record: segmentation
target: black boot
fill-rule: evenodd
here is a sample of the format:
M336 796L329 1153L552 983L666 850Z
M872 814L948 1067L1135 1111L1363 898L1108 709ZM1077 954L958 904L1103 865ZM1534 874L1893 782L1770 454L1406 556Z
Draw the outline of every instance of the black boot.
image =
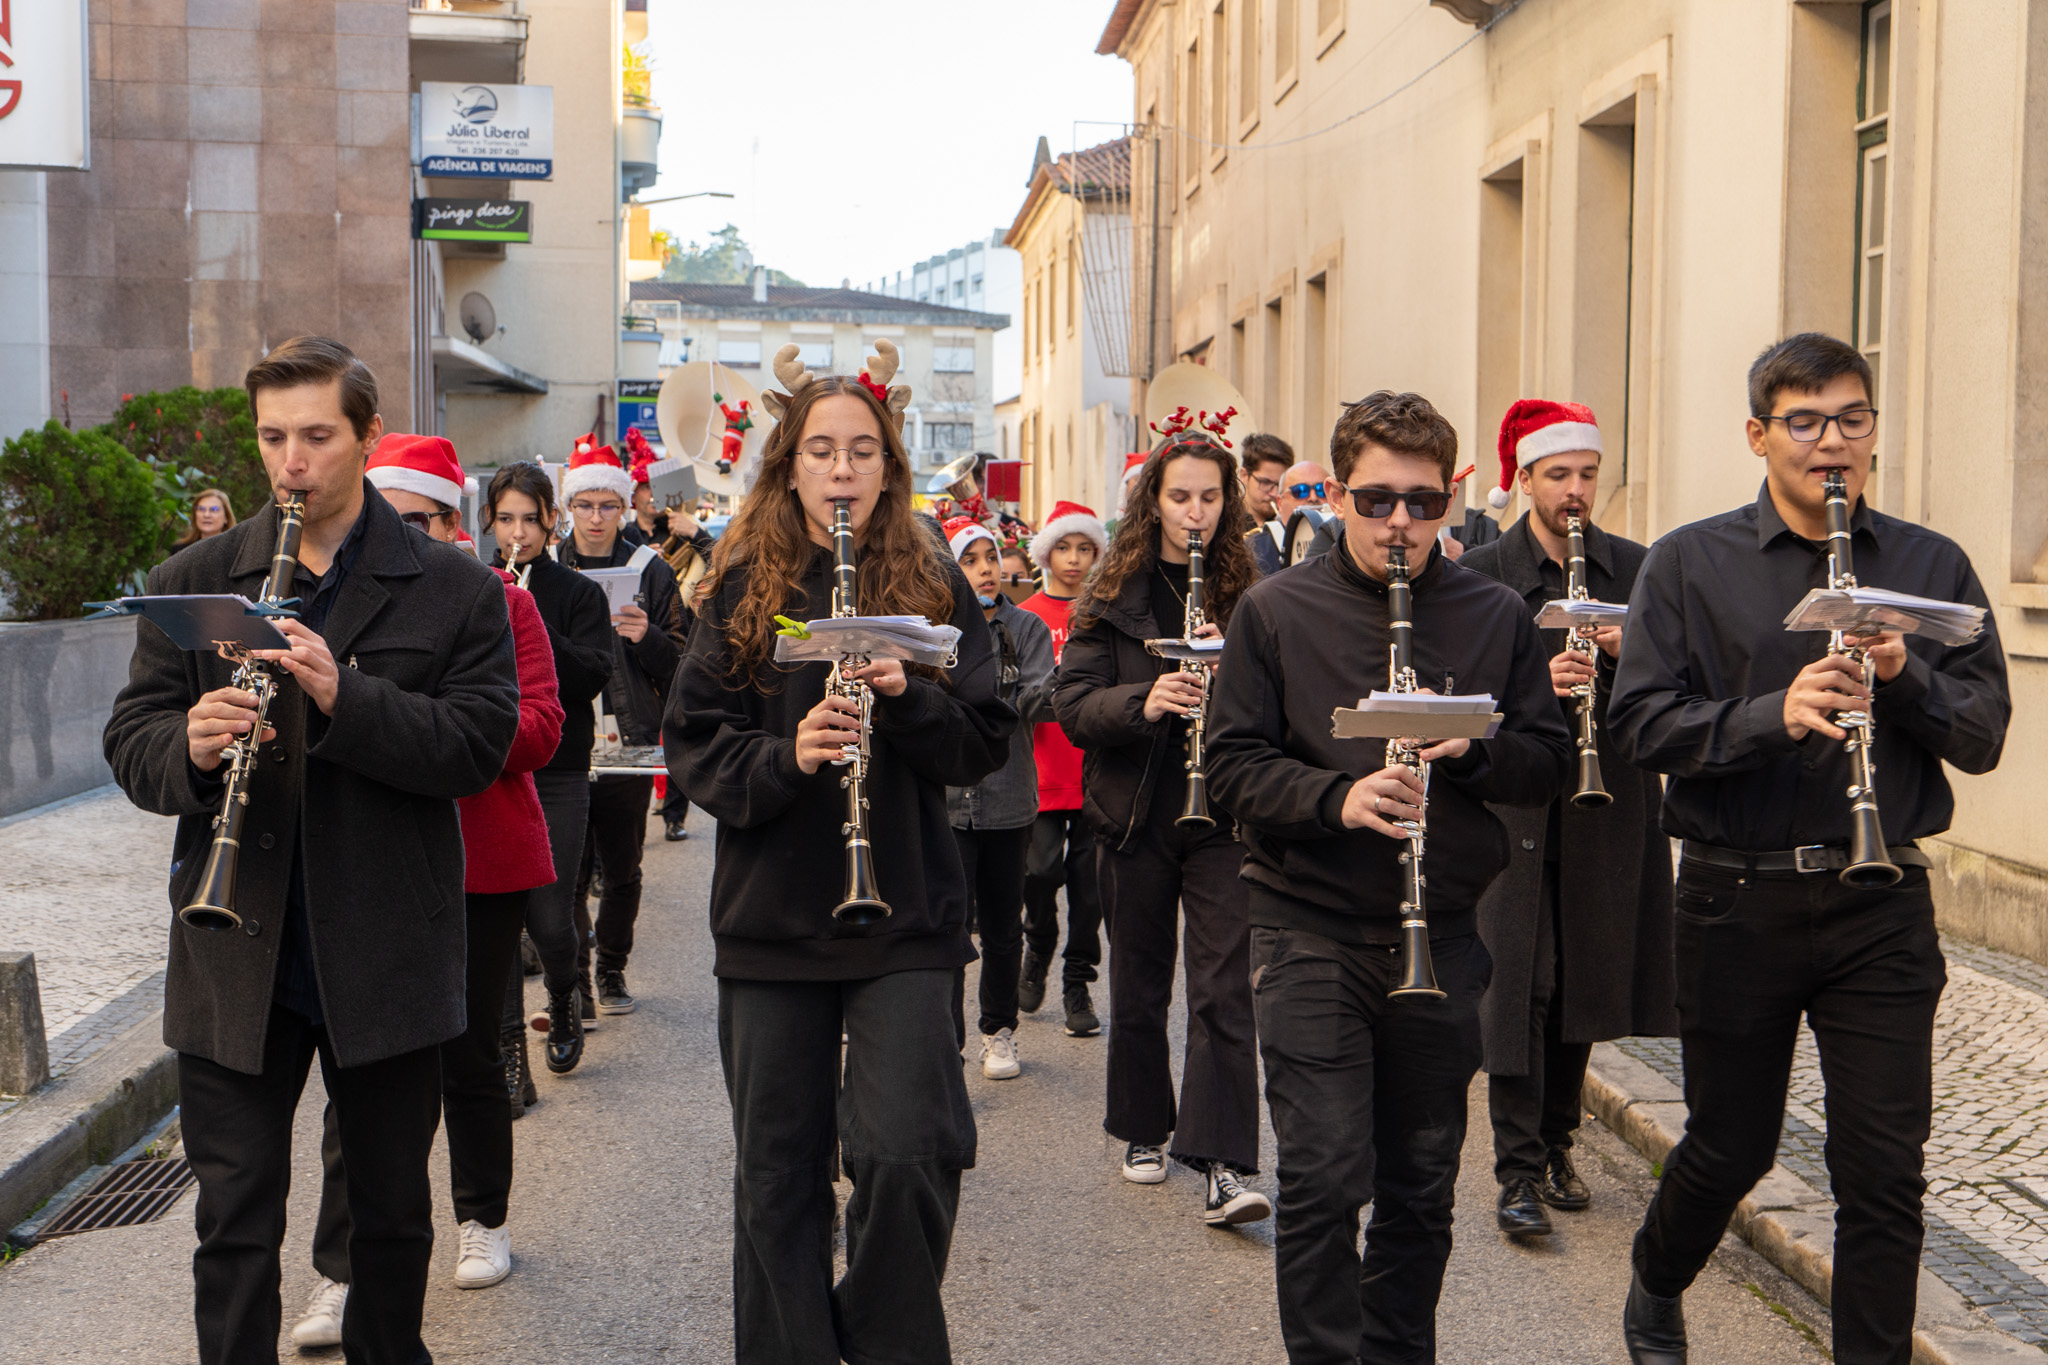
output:
M528 1035L523 1031L518 1038L518 1062L520 1081L520 1098L523 1108L531 1108L538 1103L538 1093L531 1069L528 1047Z
M1076 984L1065 989L1063 1002L1065 1011L1064 1033L1073 1037L1087 1037L1096 1035L1101 1027L1099 1017L1093 1009L1089 991L1084 984Z
M1500 1231L1514 1237L1549 1235L1554 1230L1538 1195L1535 1182L1526 1177L1513 1177L1502 1183L1497 1208L1497 1223Z
M1633 1276L1624 1313L1624 1338L1634 1365L1687 1365L1687 1343L1681 1297L1662 1298L1651 1294Z
M564 1074L573 1070L580 1061L584 1044L578 990L573 987L566 991L549 990L547 994L549 1025L546 1042L545 1063L552 1074Z
M1018 992L1018 1008L1021 1013L1035 1013L1043 1004L1047 986L1048 962L1027 946L1024 951L1021 965Z
M526 1105L524 1095L525 1031L501 1031L501 1057L511 1118L515 1121L523 1116Z
M1569 1148L1560 1147L1549 1150L1543 1177L1537 1184L1537 1193L1544 1203L1559 1210L1580 1211L1590 1206L1590 1191L1574 1169Z

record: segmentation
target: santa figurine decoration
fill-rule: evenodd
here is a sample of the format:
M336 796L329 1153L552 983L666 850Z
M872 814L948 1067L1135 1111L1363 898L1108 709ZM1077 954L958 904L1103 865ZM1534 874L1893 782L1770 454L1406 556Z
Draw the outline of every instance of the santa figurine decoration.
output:
M642 431L636 427L628 427L625 438L629 472L635 486L650 484L649 467L659 458Z
M729 474L739 459L745 439L745 433L753 427L749 400L742 399L736 408L727 405L720 394L714 392L713 398L725 420L725 426L721 440L721 454L716 464L720 474Z

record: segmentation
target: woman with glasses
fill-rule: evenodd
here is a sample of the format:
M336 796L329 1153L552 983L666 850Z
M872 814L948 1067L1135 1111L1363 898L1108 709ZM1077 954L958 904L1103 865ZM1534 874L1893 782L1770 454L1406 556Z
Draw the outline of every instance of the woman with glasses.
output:
M227 494L218 488L202 489L194 498L187 530L172 546L173 553L222 533L236 524L236 518Z
M614 667L606 595L597 584L557 563L546 551L558 518L553 481L540 463L522 462L499 468L488 486L484 508L498 548L495 563L513 573L519 585L532 594L548 633L565 720L554 757L533 774L548 830L553 882L530 893L525 926L541 961L547 1008L533 1020L547 1031L545 1061L550 1073L565 1074L579 1064L584 1044L577 974L578 936L570 904L586 836L591 787L588 775L594 738L593 700L603 689ZM502 1021L510 1102L515 1119L538 1097L528 1069L523 974L515 967L509 976Z
M1097 880L1109 938L1111 1005L1105 1130L1125 1144L1121 1174L1137 1184L1165 1182L1169 1139L1173 1158L1208 1177L1204 1221L1217 1226L1262 1220L1272 1211L1266 1197L1241 1183L1258 1169L1258 1113L1244 887L1237 875L1241 854L1228 813L1206 828L1179 824L1185 789L1186 717L1202 698L1199 677L1148 651L1146 640L1184 635L1190 586L1189 534L1200 532L1204 546L1203 637L1227 630L1239 597L1259 576L1244 537L1251 524L1233 457L1197 427L1166 436L1134 478L1113 541L1075 604L1055 686L1052 709L1069 738L1084 752L1084 815L1097 836ZM1168 1020L1177 956L1184 956L1188 995L1187 1039L1178 1106L1169 1059Z
M738 1361L951 1360L941 1289L964 1169L974 1165L976 1138L955 1031L955 971L975 957L967 933L968 892L946 809L946 786L970 786L1003 764L1017 717L997 696L998 665L980 607L960 570L912 508L912 469L898 429L909 388L886 389L894 349L881 341L869 375L813 378L784 347L774 371L791 393L766 395L780 413L753 489L719 541L701 612L670 698L663 731L671 778L719 821L709 908L719 989L719 1039L737 1146L734 1267L735 1350ZM834 918L844 894L842 751L860 738L858 706L826 691L828 664L775 662L778 616L804 622L832 614L834 504L846 502L858 548L858 605L862 615L914 615L958 629L957 661L947 669L877 660L854 674L873 691L866 787L876 880L890 914L865 926ZM846 1273L833 1285L831 1163L835 1137L854 1190L846 1209Z

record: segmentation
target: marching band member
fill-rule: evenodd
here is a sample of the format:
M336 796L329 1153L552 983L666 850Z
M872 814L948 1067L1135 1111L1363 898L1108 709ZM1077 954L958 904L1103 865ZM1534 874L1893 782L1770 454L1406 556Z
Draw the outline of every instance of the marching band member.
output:
M1467 1089L1480 1059L1478 1004L1490 963L1476 931L1475 904L1503 865L1506 836L1486 802L1541 805L1564 784L1570 750L1531 615L1508 588L1449 562L1434 541L1450 505L1456 432L1423 397L1380 391L1346 407L1330 439L1335 494L1352 500L1340 546L1316 560L1258 582L1237 606L1217 676L1209 763L1217 799L1241 820L1252 929L1251 962L1268 1103L1279 1148L1280 1206L1275 1259L1283 1336L1293 1365L1429 1361L1435 1359L1435 1309L1452 1240L1452 1201L1465 1129ZM1420 750L1432 767L1427 795L1430 950L1445 999L1388 999L1401 971L1399 944L1407 832L1396 822L1423 818L1423 781L1398 762L1374 771L1377 741L1332 738L1332 712L1389 683L1389 547L1402 546L1412 565L1413 666L1424 688L1444 693L1491 693L1505 718L1494 738L1441 740ZM1358 1250L1358 1210L1373 1204L1362 1264Z
M968 891L946 810L946 787L972 785L1003 764L1016 715L997 695L997 662L984 616L960 572L912 510L912 468L898 429L910 389L862 377L810 377L789 346L775 366L790 393L766 449L757 483L719 542L703 608L670 695L663 733L671 779L718 820L710 909L719 993L719 1039L737 1143L734 1268L735 1349L739 1361L950 1360L941 1289L963 1171L974 1164L976 1136L954 1030L955 972L974 957L967 933ZM883 659L857 671L873 697L866 789L878 891L893 913L863 927L838 921L847 798L836 763L861 736L855 700L826 692L828 665L774 662L778 614L800 621L832 614L834 499L848 500L858 554L861 614L916 614L960 630L956 665L944 670ZM854 1189L846 1210L846 1276L832 1284L834 1118L840 1153Z
M1592 1043L1625 1036L1668 1035L1676 1031L1672 958L1672 878L1669 842L1657 828L1662 786L1657 776L1627 765L1604 743L1598 746L1601 786L1611 803L1581 807L1569 788L1542 809L1502 807L1498 812L1509 832L1509 864L1478 903L1479 931L1493 961L1493 978L1480 1005L1499 1196L1497 1225L1510 1235L1545 1235L1552 1229L1545 1207L1580 1211L1591 1202L1569 1154L1582 1114L1581 1094ZM1626 603L1647 549L1594 524L1603 442L1593 412L1581 405L1522 399L1507 410L1498 436L1503 484L1488 497L1494 507L1506 506L1508 484L1517 478L1530 510L1498 540L1467 550L1458 563L1515 589L1532 619L1546 603L1567 597L1570 518L1578 518L1583 542L1583 588L1595 601ZM1623 633L1618 624L1598 628L1593 658L1567 647L1565 630L1543 630L1551 684L1568 727L1576 725L1577 687L1592 685L1594 734L1600 733Z
M1680 1298L1714 1250L1736 1205L1774 1163L1800 1017L1812 1026L1826 1083L1827 1156L1836 1202L1832 1306L1834 1358L1848 1365L1903 1364L1910 1358L1922 1235L1923 1152L1932 1116L1932 1027L1945 976L1921 839L1947 829L1954 803L1944 764L1972 774L1997 764L2012 710L1995 620L1962 646L1888 632L1843 642L1867 650L1875 687L1848 654L1829 653L1826 633L1786 631L1783 619L1810 589L1829 585L1826 482L1838 476L1847 493L1850 558L1861 585L1985 607L1988 599L1964 552L1945 536L1862 505L1878 430L1868 361L1848 343L1808 332L1770 346L1749 369L1747 439L1766 476L1754 503L1673 531L1652 547L1637 580L1606 722L1619 757L1668 777L1661 827L1682 841L1676 891L1677 1004L1689 1117L1636 1239L1624 1334L1637 1365L1683 1365L1687 1346ZM1859 888L1843 884L1852 827L1844 717L1869 705L1874 716L1876 799L1886 860L1903 874L1894 884Z
M1187 617L1190 532L1205 540L1205 637L1227 630L1239 597L1258 575L1243 537L1249 523L1235 461L1213 431L1175 417L1130 487L1115 538L1076 602L1055 686L1053 708L1068 737L1084 752L1084 813L1097 835L1097 881L1109 928L1112 989L1105 1130L1125 1144L1123 1177L1143 1185L1167 1180L1167 1155L1208 1175L1204 1219L1213 1226L1256 1221L1271 1214L1268 1199L1241 1181L1258 1170L1257 1087L1244 887L1236 875L1242 854L1227 815L1204 828L1176 823L1183 809L1185 717L1202 697L1198 676L1147 650L1146 640L1181 636ZM1180 1100L1176 1105L1166 1032L1177 956L1184 955L1189 1018Z
M348 348L323 337L299 337L278 344L245 375L260 454L275 491L305 495L294 585L298 616L278 622L290 648L255 654L279 670L266 739L250 774L235 890L240 926L223 932L172 924L164 1016L165 1043L177 1052L183 1146L199 1183L193 1270L199 1359L205 1364L274 1359L281 1326L279 1243L285 1223L293 1119L308 1068L317 1053L353 1183L349 1256L356 1273L342 1341L351 1361L404 1365L427 1358L420 1327L433 1237L427 1160L441 1111L440 1046L462 1033L466 960L462 842L456 800L486 790L500 775L520 722L515 656L503 586L475 558L417 535L364 480L365 461L383 435L374 375ZM168 887L174 908L194 899L224 795L223 750L257 720L257 695L231 684L232 661L177 649L160 629L140 624L128 682L115 701L103 743L116 780L141 808L180 817ZM152 570L150 594L261 594L281 537L275 503Z
M1292 448L1281 437L1267 433L1255 433L1244 438L1241 451L1241 469L1247 506L1254 524L1246 538L1261 575L1276 572L1284 565L1283 549L1284 521L1278 510L1278 501L1284 476L1294 461Z

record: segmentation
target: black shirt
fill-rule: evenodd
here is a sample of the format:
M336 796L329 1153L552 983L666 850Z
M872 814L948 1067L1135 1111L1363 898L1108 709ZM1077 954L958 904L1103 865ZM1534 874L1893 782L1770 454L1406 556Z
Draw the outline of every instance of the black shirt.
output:
M1842 744L1816 732L1795 743L1782 720L1786 689L1798 672L1826 652L1825 632L1786 632L1782 621L1808 590L1827 585L1826 549L1788 529L1765 486L1754 504L1675 530L1653 546L1637 581L1606 719L1616 750L1633 764L1669 775L1661 825L1669 835L1757 853L1816 844L1847 845L1849 765ZM1949 826L1954 803L1941 761L1973 774L1989 771L1999 758L2011 712L2004 659L1992 616L1977 640L1954 647L1909 634L1907 665L1893 681L1876 685L1873 707L1877 793L1886 840L1893 845L1942 832ZM1982 587L1961 547L1936 532L1858 504L1851 521L1854 567L1859 584L1989 607Z

